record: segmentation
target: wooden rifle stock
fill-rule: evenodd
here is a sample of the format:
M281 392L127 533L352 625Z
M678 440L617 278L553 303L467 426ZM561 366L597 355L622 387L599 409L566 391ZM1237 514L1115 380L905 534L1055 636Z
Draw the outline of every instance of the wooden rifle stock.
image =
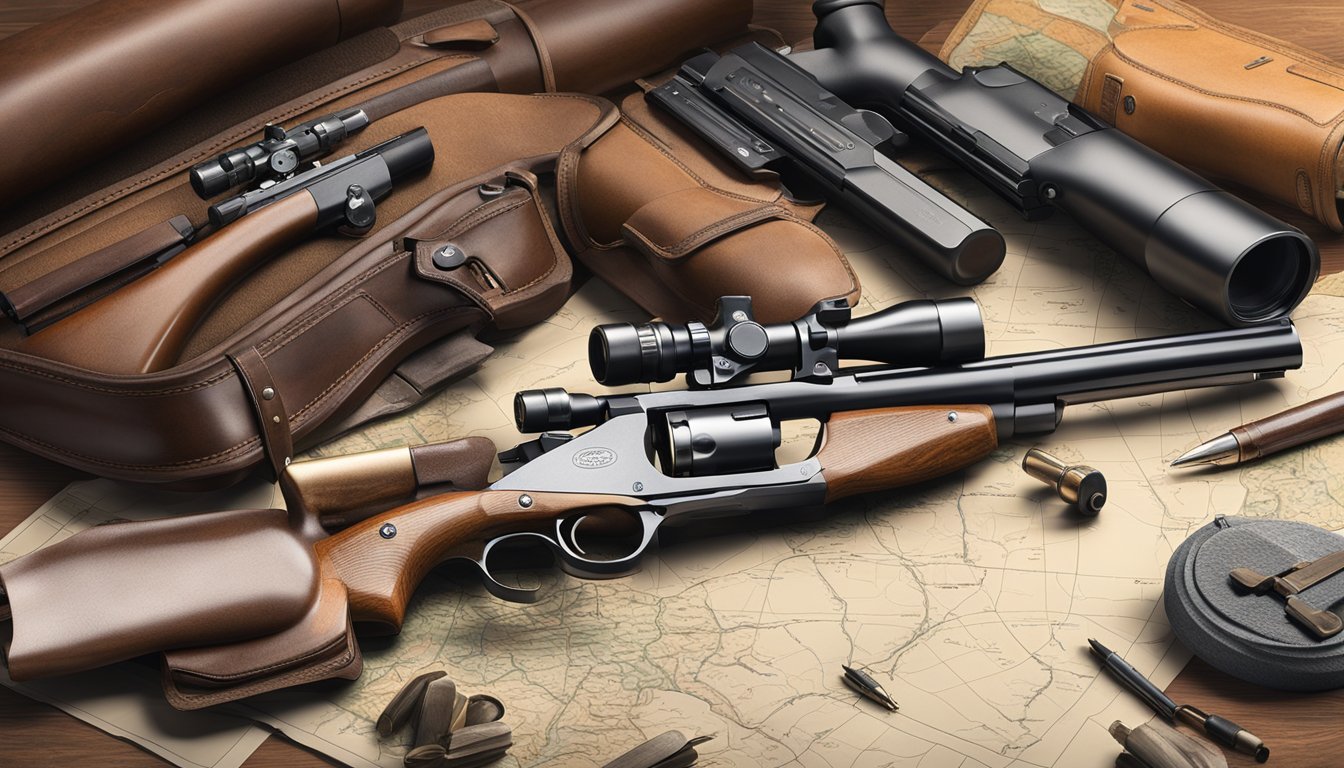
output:
M822 446L817 455L827 487L826 502L850 496L914 484L942 476L981 460L997 447L997 434L991 409L984 405L940 405L867 410L837 413L825 423Z
M445 494L416 502L368 519L314 544L318 561L332 566L347 589L352 621L375 624L393 632L400 630L407 605L417 586L436 564L453 557L480 559L485 541L505 533L548 530L553 520L580 516L583 510L606 508L638 508L646 504L639 499L620 496L537 492L484 491Z
M262 262L314 233L319 210L311 194L300 192L281 199L220 230L139 279L25 339L16 349L22 352L90 370L114 374L140 374L162 370L175 365L192 332L229 288Z

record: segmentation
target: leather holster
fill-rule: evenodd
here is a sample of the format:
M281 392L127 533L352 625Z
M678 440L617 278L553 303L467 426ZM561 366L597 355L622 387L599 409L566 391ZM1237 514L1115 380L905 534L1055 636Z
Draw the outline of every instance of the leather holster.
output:
M796 320L823 298L844 297L854 304L860 293L859 280L836 244L811 222L822 206L788 200L777 180L747 177L672 118L651 107L639 91L621 101L621 119L581 156L577 165L560 167L561 220L580 261L655 316L671 322L712 321L720 295L751 295L757 320L769 323Z
M1110 0L1114 14L1078 13L1037 0L977 0L946 42L940 55L954 67L1007 63L1035 77L1148 146L1210 176L1227 180L1290 205L1335 231L1341 232L1341 197L1344 193L1344 67L1302 47L1217 20L1177 0Z

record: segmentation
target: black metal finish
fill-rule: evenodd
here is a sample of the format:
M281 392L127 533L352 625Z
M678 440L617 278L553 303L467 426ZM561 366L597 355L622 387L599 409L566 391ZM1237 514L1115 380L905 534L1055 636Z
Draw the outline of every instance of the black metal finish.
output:
M317 230L344 224L355 233L373 225L373 204L391 192L394 183L430 166L435 158L432 143L424 128L419 128L360 152L298 174L282 182L225 200L209 208L210 222L216 228L222 227L261 207L305 190L313 197L319 211Z
M287 130L273 124L266 127L263 140L247 146L234 149L193 167L188 175L193 189L202 199L208 199L241 185L281 181L295 174L303 164L312 162L328 155L349 137L360 131L370 123L367 114L362 109L349 109L336 114L322 117Z
M589 358L595 380L608 386L669 381L679 373L686 373L691 387L722 386L763 371L792 371L795 379L831 377L842 360L863 360L901 365L946 364L978 360L984 357L984 330L977 304L970 298L910 301L855 319L845 299L819 302L808 315L791 323L762 325L754 321L750 296L726 296L719 299L716 318L709 326L696 322L681 325L664 323L603 325L594 328L589 341Z
M549 432L500 455L508 474L490 487L492 491L631 495L643 503L629 511L638 535L613 558L598 558L582 543L582 516L557 521L553 531L511 533L488 542L477 562L492 593L509 600L535 601L535 592L502 584L491 575L490 554L497 545L513 541L546 544L570 573L598 578L629 572L662 526L771 509L804 507L824 503L829 491L818 454L798 463L775 466L781 421L810 418L824 421L839 412L914 405L946 406L955 425L957 407L988 404L1001 439L1019 432L1053 431L1066 404L1276 377L1302 363L1302 344L1289 320L1259 326L1003 357L932 368L877 367L839 370L830 378L813 377L773 383L603 396L571 394L561 389L523 391L515 397L515 417L521 432ZM594 427L573 436L548 431Z
M784 173L789 184L798 190L797 175L828 197L837 200L925 261L934 270L957 283L969 285L981 282L1001 264L1005 251L1004 239L996 230L882 154L877 147L906 140L884 118L867 111L855 110L819 85L816 79L774 51L752 42L720 57L708 52L685 63L676 78L648 93L648 98L682 120L746 172L755 173L767 168Z
M617 396L571 395L560 389L522 392L515 399L516 420L522 433L591 426L628 412L654 413L748 403L764 404L775 421L812 418L825 420L835 412L912 405L945 404L988 404L994 408L1000 437L1054 430L1064 405L1278 376L1301 365L1302 349L1295 327L1287 320L1256 326L992 358L981 361L933 368L904 368L878 367L839 371L833 379L821 381L800 380L716 389L669 391Z
M885 19L882 0L820 0L813 5L819 21L814 36L817 49L790 57L824 86L855 106L875 108L957 160L1031 219L1047 215L1055 208L1065 211L1104 242L1145 268L1163 287L1230 325L1242 326L1284 317L1306 296L1321 264L1316 246L1303 232L1254 208L1116 130L1009 66L975 68L959 73L895 33Z

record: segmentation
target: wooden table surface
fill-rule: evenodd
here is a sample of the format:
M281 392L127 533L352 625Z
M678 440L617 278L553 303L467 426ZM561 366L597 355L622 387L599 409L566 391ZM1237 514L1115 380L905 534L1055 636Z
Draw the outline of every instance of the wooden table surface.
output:
M1195 659L1166 691L1178 702L1190 703L1234 720L1263 738L1272 751L1272 765L1296 768L1333 768L1344 764L1344 693L1294 694L1260 689L1224 675ZM113 768L165 765L160 759L111 737L44 704L36 703L0 686L0 768L86 765ZM1219 18L1300 44L1344 61L1344 4L1338 0L1186 0ZM8 531L69 482L83 476L0 443L0 531ZM971 0L929 0L904 3L888 0L888 15L897 31L913 40L941 41L968 6ZM91 0L0 0L0 38L88 4ZM810 0L757 0L755 23L779 29L788 40L802 40L811 33ZM251 768L300 768L333 764L283 739L271 738L245 763ZM1301 218L1278 208L1275 212L1307 230L1320 244L1326 273L1344 271L1344 240ZM405 0L406 18L452 3L448 0ZM1256 766L1250 758L1229 753L1231 766Z

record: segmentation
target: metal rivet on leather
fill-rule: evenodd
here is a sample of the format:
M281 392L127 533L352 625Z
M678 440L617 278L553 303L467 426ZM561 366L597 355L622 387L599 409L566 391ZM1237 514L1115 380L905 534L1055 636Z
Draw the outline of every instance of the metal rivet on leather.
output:
M288 415L278 387L264 360L254 347L229 357L239 374L239 379L258 420L261 441L272 470L277 477L285 468L286 462L293 454L293 440L289 430Z
M456 245L449 243L437 248L432 255L432 262L437 269L444 270L451 270L459 267L466 262L466 253Z
M1125 97L1123 102L1125 114L1133 115L1136 109L1136 99L1131 95Z

